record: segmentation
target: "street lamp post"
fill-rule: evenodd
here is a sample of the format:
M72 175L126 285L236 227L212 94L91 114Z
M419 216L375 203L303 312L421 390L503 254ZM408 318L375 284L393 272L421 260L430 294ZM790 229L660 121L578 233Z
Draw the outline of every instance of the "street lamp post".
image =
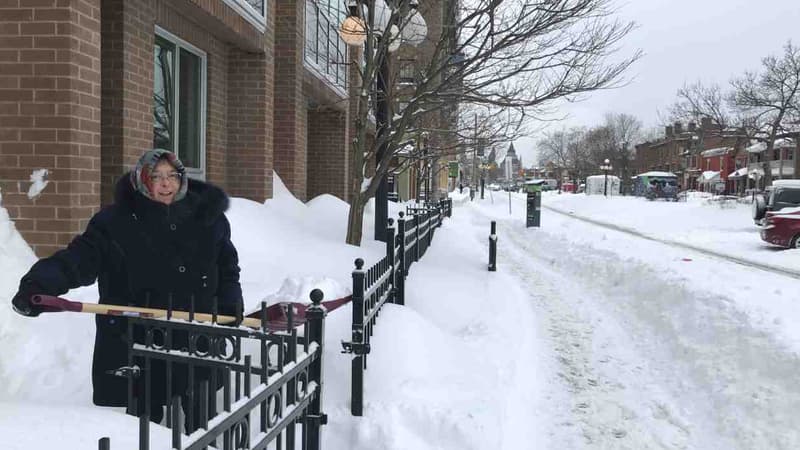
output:
M417 47L424 39L427 27L423 18L416 10L418 3L414 0L407 1L410 15L402 32L398 28L396 22L400 19L383 0L369 0L364 3L369 10L367 16L371 23L366 23L361 17L361 0L348 0L348 15L340 26L339 33L344 42L351 46L363 46L368 37L369 30L373 30L372 38L379 38L387 33L391 34L387 47L384 52L379 49L376 53L378 71L376 80L377 98L375 115L376 123L376 140L381 143L376 153L376 170L389 151L387 136L391 130L389 101L390 93L389 53L398 49L401 39ZM388 219L388 185L385 173L380 176L379 184L375 194L375 240L385 242ZM397 0L398 4L404 0Z
M608 172L612 170L609 159L605 159L604 164L600 166L600 168L604 173L605 178L604 179L604 196L608 197Z

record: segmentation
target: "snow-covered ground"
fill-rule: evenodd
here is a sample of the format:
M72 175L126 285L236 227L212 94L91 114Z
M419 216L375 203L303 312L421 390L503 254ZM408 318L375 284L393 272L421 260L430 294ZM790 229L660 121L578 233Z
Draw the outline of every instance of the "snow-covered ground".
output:
M443 224L424 259L412 267L407 283L406 307L387 305L377 324L365 379L365 416L356 419L349 414L349 356L341 354L338 342L349 339L349 306L332 311L327 320L324 411L330 416L322 438L325 449L652 449L792 449L800 447L800 388L793 382L800 370L796 279L763 271L601 227L544 209L541 228L524 228L524 195L487 192L487 199L470 202L466 195L454 195L454 215ZM113 448L136 448L136 422L116 409L91 407L90 362L94 331L90 317L65 313L25 319L0 306L0 431L7 449L51 448L55 437L63 450L93 448L99 436L111 436ZM343 245L348 205L327 195L302 205L277 182L275 198L263 204L235 198L228 214L241 260L245 301L252 307L261 301L306 300L311 289L321 287L329 299L348 293L353 260L361 256L370 264L383 255L383 245L366 238L361 248ZM685 203L648 202L634 198L547 194L544 206L621 226L667 241L684 242L793 269L800 267L799 250L776 251L761 243L746 205L722 208L697 197ZM9 305L19 278L36 259L0 206L0 304ZM489 220L498 220L498 272L487 272ZM66 297L87 301L97 300L92 287L71 291ZM154 431L152 447L164 449L169 441L162 429ZM370 207L363 236L372 236Z

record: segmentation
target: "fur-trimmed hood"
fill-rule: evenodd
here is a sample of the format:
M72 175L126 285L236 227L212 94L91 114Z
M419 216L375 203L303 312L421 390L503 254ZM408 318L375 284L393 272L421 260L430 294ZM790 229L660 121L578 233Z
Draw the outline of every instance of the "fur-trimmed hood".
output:
M229 199L223 190L213 184L190 178L188 180L188 191L186 197L168 206L154 201L141 194L131 183L131 174L129 171L117 181L115 189L115 204L132 212L137 213L143 209L152 210L162 209L166 211L170 209L189 214L207 225L214 223L229 207Z

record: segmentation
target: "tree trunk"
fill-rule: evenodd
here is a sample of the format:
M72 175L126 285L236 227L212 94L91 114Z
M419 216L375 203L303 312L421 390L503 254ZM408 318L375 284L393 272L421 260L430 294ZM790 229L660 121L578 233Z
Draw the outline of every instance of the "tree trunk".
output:
M346 243L351 245L360 246L363 232L363 226L364 204L362 200L363 193L359 192L356 196L352 197L348 217L348 223L346 239Z
M439 201L439 185L438 181L439 175L438 167L439 159L434 157L431 161L431 173L429 174L430 180L430 189L433 194L431 201Z

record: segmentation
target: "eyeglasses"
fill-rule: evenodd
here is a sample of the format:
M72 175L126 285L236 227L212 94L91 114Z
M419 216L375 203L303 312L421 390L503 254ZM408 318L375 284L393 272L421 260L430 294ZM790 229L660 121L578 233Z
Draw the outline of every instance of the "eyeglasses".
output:
M165 180L172 182L179 183L182 178L182 174L177 172L171 172L167 174L159 173L152 173L150 176L150 181L154 183L162 182L160 181Z

